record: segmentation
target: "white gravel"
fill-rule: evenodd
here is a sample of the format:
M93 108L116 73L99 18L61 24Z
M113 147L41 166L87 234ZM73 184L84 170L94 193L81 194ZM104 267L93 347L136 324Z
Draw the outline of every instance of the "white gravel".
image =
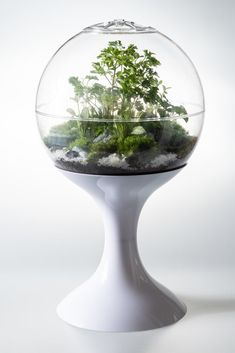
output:
M66 155L67 150L57 150L52 153L53 160L62 160L72 162L78 162L82 164L83 165L87 165L88 163L87 159L86 154L85 152L79 153L81 154L77 157L72 157L74 158L68 157Z
M152 160L151 159L150 163L146 165L149 167L157 168L163 166L167 166L171 163L177 159L177 155L173 153L169 153L164 155L163 154L156 157Z
M105 157L103 157L98 160L97 164L101 166L105 166L117 168L127 169L131 169L129 165L126 161L126 158L124 157L119 158L121 157L117 154L115 153Z

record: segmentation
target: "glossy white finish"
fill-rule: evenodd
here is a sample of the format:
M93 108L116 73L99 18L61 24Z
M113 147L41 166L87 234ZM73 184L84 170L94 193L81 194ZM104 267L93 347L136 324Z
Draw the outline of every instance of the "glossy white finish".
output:
M84 283L69 294L58 306L57 313L66 322L77 327L101 331L137 331L158 328L174 323L183 317L186 312L186 307L167 289L153 279L144 268L137 249L137 226L140 213L143 206L148 197L158 188L177 174L180 169L172 171L154 174L126 176L114 176L92 175L74 173L61 170L63 174L94 197L102 211L105 229L105 244L102 259L95 273Z

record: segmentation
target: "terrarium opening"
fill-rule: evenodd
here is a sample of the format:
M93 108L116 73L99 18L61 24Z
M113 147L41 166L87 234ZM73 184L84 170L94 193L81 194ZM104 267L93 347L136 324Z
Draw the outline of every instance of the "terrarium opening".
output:
M132 21L127 21L123 19L114 19L114 20L106 22L96 24L85 28L83 31L88 32L110 33L114 34L114 33L118 34L131 33L152 33L156 32L156 29L152 27L148 26L144 26L137 24Z

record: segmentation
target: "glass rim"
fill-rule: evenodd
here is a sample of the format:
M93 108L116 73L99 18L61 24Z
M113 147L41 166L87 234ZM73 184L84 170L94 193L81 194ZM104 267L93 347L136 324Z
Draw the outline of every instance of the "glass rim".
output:
M36 115L39 115L45 118L49 118L65 120L73 120L91 122L120 122L124 123L135 122L140 122L159 121L157 122L164 121L169 121L181 119L185 120L205 113L205 109L203 109L197 112L189 114L175 115L173 115L165 117L161 117L153 116L145 118L133 118L127 119L115 117L113 118L92 118L94 117L88 118L83 118L75 116L67 116L51 114L42 112L36 109L35 111Z

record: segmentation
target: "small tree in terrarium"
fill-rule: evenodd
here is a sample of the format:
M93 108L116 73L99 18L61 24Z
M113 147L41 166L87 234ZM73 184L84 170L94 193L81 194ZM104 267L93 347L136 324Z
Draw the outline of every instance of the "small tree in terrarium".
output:
M165 86L158 73L158 68L161 64L154 53L146 49L140 52L135 44L129 44L126 48L120 40L109 42L107 47L101 50L87 75L83 78L75 76L68 77L68 81L73 87L74 95L71 99L71 106L66 109L71 116L71 120L52 127L48 135L44 138L44 142L54 154L56 165L62 168L76 172L109 174L140 173L169 169L179 166L192 150L196 142L197 138L188 134L187 130L175 118L179 117L187 123L187 111L183 105L173 105L167 97L169 88Z

